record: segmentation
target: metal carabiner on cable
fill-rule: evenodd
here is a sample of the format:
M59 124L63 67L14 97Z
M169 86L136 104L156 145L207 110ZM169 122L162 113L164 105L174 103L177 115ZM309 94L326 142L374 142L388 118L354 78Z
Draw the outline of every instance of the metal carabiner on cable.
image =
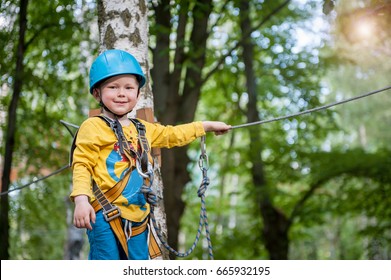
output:
M199 164L200 169L204 172L208 170L209 168L209 161L208 156L206 152L206 144L205 142L206 138L207 137L203 136L201 138L201 153L198 164Z

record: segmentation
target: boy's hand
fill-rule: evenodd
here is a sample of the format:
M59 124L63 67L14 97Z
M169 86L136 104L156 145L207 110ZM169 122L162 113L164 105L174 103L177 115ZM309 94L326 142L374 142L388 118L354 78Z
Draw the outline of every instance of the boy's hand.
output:
M81 196L76 196L74 199L75 205L74 218L73 222L76 227L79 228L86 228L92 230L92 227L91 222L95 223L96 219L95 211L94 210L92 206L90 205L88 197L84 195L79 195Z
M214 132L216 136L217 135L221 135L226 133L231 129L231 125L227 125L226 123L217 121L202 121L203 124L205 132Z

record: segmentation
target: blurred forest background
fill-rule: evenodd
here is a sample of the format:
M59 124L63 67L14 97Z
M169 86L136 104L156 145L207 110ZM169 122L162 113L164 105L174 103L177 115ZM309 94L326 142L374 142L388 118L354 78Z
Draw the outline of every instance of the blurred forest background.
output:
M200 1L163 0L143 2L148 4L151 76L155 116L164 125L205 119L218 120L234 125L288 115L388 87L391 83L391 1L371 0L212 0ZM206 144L210 166L209 173L211 182L206 194L206 204L215 259L391 259L391 110L391 91L383 91L374 95L322 111L261 125L235 129L223 136L207 135ZM71 171L66 168L72 136L60 120L79 125L96 105L88 93L88 72L90 64L99 52L98 11L101 1L81 0L30 1L26 0L0 0L0 161L2 176L0 217L1 259L86 259L88 247L83 231L73 228L71 221L73 207L68 197L71 186ZM182 252L192 245L198 225L200 202L197 191L201 178L198 162L200 151L199 141L195 141L188 148L175 150L175 168L163 157L164 196L170 244ZM208 259L207 242L203 239L188 259ZM178 178L164 177L167 168L178 170Z

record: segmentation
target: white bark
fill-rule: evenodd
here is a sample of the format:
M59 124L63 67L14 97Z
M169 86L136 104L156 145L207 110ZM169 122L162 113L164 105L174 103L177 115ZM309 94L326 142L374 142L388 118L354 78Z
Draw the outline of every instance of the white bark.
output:
M140 108L153 108L153 97L151 92L150 79L150 72L148 58L148 9L147 2L143 0L104 0L99 11L98 17L101 51L108 49L121 49L130 52L139 62L146 76L147 80L146 86L142 90L142 94L134 112Z
M129 52L139 61L147 80L146 84L142 89L140 98L136 107L130 115L134 117L137 110L141 108L151 108L153 112L153 95L151 91L150 78L150 72L148 56L148 9L147 0L103 0L98 8L98 23L99 27L101 51L108 49L121 49ZM166 222L163 201L163 186L158 161L154 158L155 168L155 172L154 181L152 186L156 191L160 200L159 207L156 207L154 212L158 225L163 236L166 236L167 232ZM161 245L163 252L163 258L168 259L168 251L167 253Z

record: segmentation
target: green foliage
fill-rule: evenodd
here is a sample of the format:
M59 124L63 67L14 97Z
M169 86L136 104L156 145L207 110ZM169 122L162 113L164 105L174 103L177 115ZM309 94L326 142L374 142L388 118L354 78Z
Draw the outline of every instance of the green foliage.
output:
M323 153L318 153L311 155L311 180L310 187L314 188L314 195L307 201L302 209L295 218L295 224L291 231L292 247L291 258L308 258L313 252L301 247L302 242L313 243L314 248L318 247L325 251L316 250L315 258L323 259L365 259L378 257L386 260L390 256L380 246L368 245L380 240L386 248L390 246L390 234L389 229L391 214L388 206L390 202L389 197L391 193L390 177L388 171L391 163L389 159L390 151L382 150L375 154L356 149L347 151ZM300 255L296 250L302 250Z
M85 116L88 109L87 67L90 54L96 50L97 44L89 38L91 27L94 23L94 4L90 1L80 1L60 0L58 1L40 1L39 5L29 4L27 18L28 29L26 33L23 81L22 90L17 111L17 126L13 165L18 172L18 181L13 183L16 188L68 164L69 150L72 137L59 120L64 120L78 125ZM11 213L11 259L63 259L67 226L66 217L66 198L69 193L70 175L60 174L10 195ZM1 14L7 24L7 28L1 28L0 37L3 45L0 51L1 61L0 73L2 88L0 97L1 111L7 111L12 93L12 89L16 57L15 49L17 44L17 10L18 1L8 1L1 4ZM2 122L2 131L6 131Z
M67 203L69 192L69 187L71 182L69 170L62 174L33 185L29 189L25 189L12 195L12 209L10 219L12 221L11 252L12 259L25 259L40 260L63 259L64 251L64 245L66 241L67 224L65 220L67 216Z
M296 214L290 232L291 249L290 259L352 259L389 258L389 254L382 252L380 244L385 248L390 247L388 226L391 220L387 209L389 192L389 152L378 148L387 146L389 134L380 124L387 120L386 108L389 97L385 94L364 100L305 116L259 126L263 148L262 152L269 188L275 206L289 217L292 213ZM312 27L303 21L305 11L320 11L314 6L304 6L302 11L298 6L284 13L285 19L281 25L277 25L278 17L253 34L252 38L256 46L256 66L261 120L291 114L331 102L333 97L346 98L380 88L389 76L386 64L379 64L376 71L361 66L351 67L351 74L345 72L343 66L337 71L332 66L341 59L331 59L324 45L320 44L321 50L313 47L297 50L294 33L299 27L311 32ZM246 155L250 140L245 129L232 131L232 137L208 138L207 143L211 161L218 175L219 192L209 192L209 207L217 206L218 220L209 219L222 229L222 233L215 235L216 247L226 252L214 254L222 259L229 258L242 259L265 258L265 252L258 254L252 252L254 247L262 248L261 232L262 225L257 208L254 204L254 191L249 179L249 160ZM240 54L240 50L234 49L228 56L210 81L205 85L197 119L209 119L222 120L232 124L244 124L247 97ZM209 65L213 65L216 54L224 53L239 39L236 27L232 22L225 37L221 30L214 36L227 39L219 51L209 47ZM355 149L348 133L354 131L362 124L367 124L369 145L367 150ZM182 222L186 236L191 236L189 220L197 220L194 212L191 217L189 209ZM220 22L234 21L237 10L229 8L228 13L219 17ZM228 225L228 220L236 212L242 213L234 218L238 225L232 229ZM257 11L253 25L267 12L267 8ZM236 205L229 204L234 193L241 193ZM300 202L316 183L314 190L301 206ZM203 258L200 250L196 258ZM186 244L190 245L191 240L186 239ZM240 177L234 181L235 173ZM299 214L293 212L300 208Z
M391 212L389 208L391 193L389 132L383 127L389 122L388 107L390 94L381 94L356 103L308 115L258 126L262 141L262 155L269 193L274 207L293 220L289 233L291 259L358 259L391 258ZM19 170L17 187L31 181L41 172L51 172L66 164L71 137L59 120L80 124L88 109L87 68L91 52L95 53L97 46L89 31L95 19L94 2L56 1L41 1L40 5L30 5L28 13L27 50L25 61L26 72L18 112L18 125L14 164ZM390 69L383 54L372 61L373 49L356 52L351 51L352 56L344 57L338 48L332 49L326 36L314 37L319 31L312 25L311 16L319 17L322 10L322 1L293 2L265 23L261 23L281 1L250 1L253 32L250 37L255 47L255 66L260 116L262 120L294 113L319 106L339 98L345 98L379 88L389 81ZM263 223L255 199L255 190L251 182L248 129L237 129L224 136L207 135L207 150L210 162L209 174L211 181L207 194L206 205L215 259L268 259L262 238ZM211 18L211 35L206 52L206 67L202 70L205 77L210 77L203 86L202 98L197 113L197 119L221 120L234 125L245 123L248 98L241 49L236 46L242 35L238 25L238 9L233 1L214 1L215 12ZM69 170L22 190L10 193L11 255L12 259L62 259L67 227L67 203L70 180ZM2 85L0 93L0 111L5 111L9 105L15 64L15 51L18 33L15 28L17 1L2 1L0 5L0 18L6 20L6 25L0 22L0 80ZM197 164L199 148L197 141L191 145L189 170L193 173L193 182L186 186L184 196L187 206L181 222L181 251L190 247L195 237L199 219L200 200L196 194L201 178ZM208 258L203 237L195 250L187 259L199 259ZM297 36L299 29L312 36L314 44L304 45ZM155 25L151 14L150 30L152 43L157 32L172 32ZM179 18L181 4L171 1L174 27ZM337 13L337 20L342 18L340 7L328 7L327 14ZM359 131L363 125L366 132L366 143ZM175 42L178 47L185 42Z

